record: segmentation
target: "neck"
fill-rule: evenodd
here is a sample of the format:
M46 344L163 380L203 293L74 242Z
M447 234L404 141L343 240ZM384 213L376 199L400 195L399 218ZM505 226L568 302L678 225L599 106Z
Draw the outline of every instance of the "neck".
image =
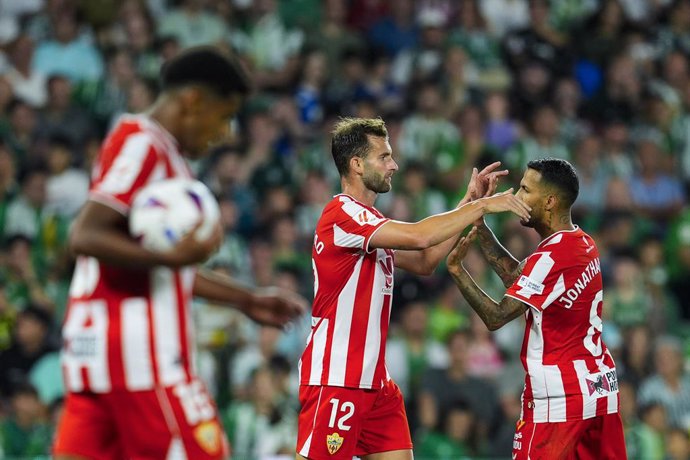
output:
M174 102L167 96L163 95L157 99L151 107L146 113L162 127L174 137L178 140L177 131L177 120L179 117L175 105L171 102Z
M361 202L369 206L373 206L377 197L377 193L367 188L361 181L348 178L341 178L341 183L342 193L349 195Z
M534 227L543 239L547 238L557 232L574 230L575 227L572 221L570 210L553 212L552 211L550 218L546 222L542 222Z

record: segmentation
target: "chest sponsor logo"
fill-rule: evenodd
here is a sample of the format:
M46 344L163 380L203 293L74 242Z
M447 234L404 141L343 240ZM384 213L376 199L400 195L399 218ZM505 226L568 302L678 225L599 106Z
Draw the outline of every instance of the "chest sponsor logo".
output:
M617 374L615 369L595 374L591 374L585 377L585 383L586 383L589 396L597 398L609 395L609 394L618 392L618 387Z
M344 438L340 436L336 431L332 434L327 436L327 446L328 450L331 455L335 454L341 447L344 441Z
M518 281L518 285L529 294L535 294L539 295L543 293L544 289L544 285L543 284L533 280L523 274Z

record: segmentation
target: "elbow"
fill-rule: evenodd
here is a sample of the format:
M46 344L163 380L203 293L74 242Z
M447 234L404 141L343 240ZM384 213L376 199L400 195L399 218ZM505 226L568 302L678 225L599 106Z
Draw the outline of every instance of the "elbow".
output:
M499 329L503 326L503 323L497 322L491 322L486 324L489 331L493 332Z
M416 274L421 276L425 276L427 277L432 275L435 271L435 267L428 263L425 263L420 266L417 271Z
M68 249L70 253L74 256L86 254L87 250L87 243L83 236L84 232L77 231L73 228L69 233L68 242Z
M423 250L433 246L433 241L429 235L419 234L411 234L410 237L410 241L409 243L411 247L408 249L417 250Z

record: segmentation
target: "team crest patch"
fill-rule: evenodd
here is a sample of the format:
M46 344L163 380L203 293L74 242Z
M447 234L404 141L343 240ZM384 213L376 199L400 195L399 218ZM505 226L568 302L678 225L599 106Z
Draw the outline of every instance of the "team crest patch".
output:
M331 455L335 454L340 448L344 442L344 438L340 436L336 431L332 434L327 436L327 446L328 450Z
M203 450L210 454L215 454L219 452L222 443L221 436L221 429L215 421L207 421L202 423L193 430L194 437Z

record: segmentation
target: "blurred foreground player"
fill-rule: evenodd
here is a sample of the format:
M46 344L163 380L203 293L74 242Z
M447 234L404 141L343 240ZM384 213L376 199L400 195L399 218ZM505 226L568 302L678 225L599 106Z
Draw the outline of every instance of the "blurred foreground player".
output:
M54 447L55 459L223 459L229 455L227 442L217 416L216 407L195 372L191 300L193 295L232 305L260 323L281 326L305 309L302 300L290 294L252 291L234 284L230 279L198 271L195 265L207 258L222 243L220 225L210 240L199 242L189 234L169 253L153 253L143 248L128 235L127 215L135 193L150 182L171 177L192 177L183 156L195 159L207 151L209 145L221 139L249 90L248 78L234 59L210 47L192 48L175 57L162 70L162 94L146 114L123 117L105 140L92 174L90 198L76 219L69 239L72 250L78 255L63 332L62 369L68 392Z
M499 242L481 219L467 237L462 238L448 257L448 269L465 298L491 331L524 314L527 321L521 354L521 359L527 374L522 399L522 415L516 426L512 456L513 460L621 460L626 458L623 428L619 412L618 381L614 362L602 339L602 280L598 250L592 238L571 222L571 208L579 192L579 183L575 170L568 162L560 159L548 158L529 162L516 195L532 208L531 218L522 224L534 228L543 239L534 253L520 264ZM462 265L470 241L477 236L484 255L508 289L501 302L495 302L480 289Z

